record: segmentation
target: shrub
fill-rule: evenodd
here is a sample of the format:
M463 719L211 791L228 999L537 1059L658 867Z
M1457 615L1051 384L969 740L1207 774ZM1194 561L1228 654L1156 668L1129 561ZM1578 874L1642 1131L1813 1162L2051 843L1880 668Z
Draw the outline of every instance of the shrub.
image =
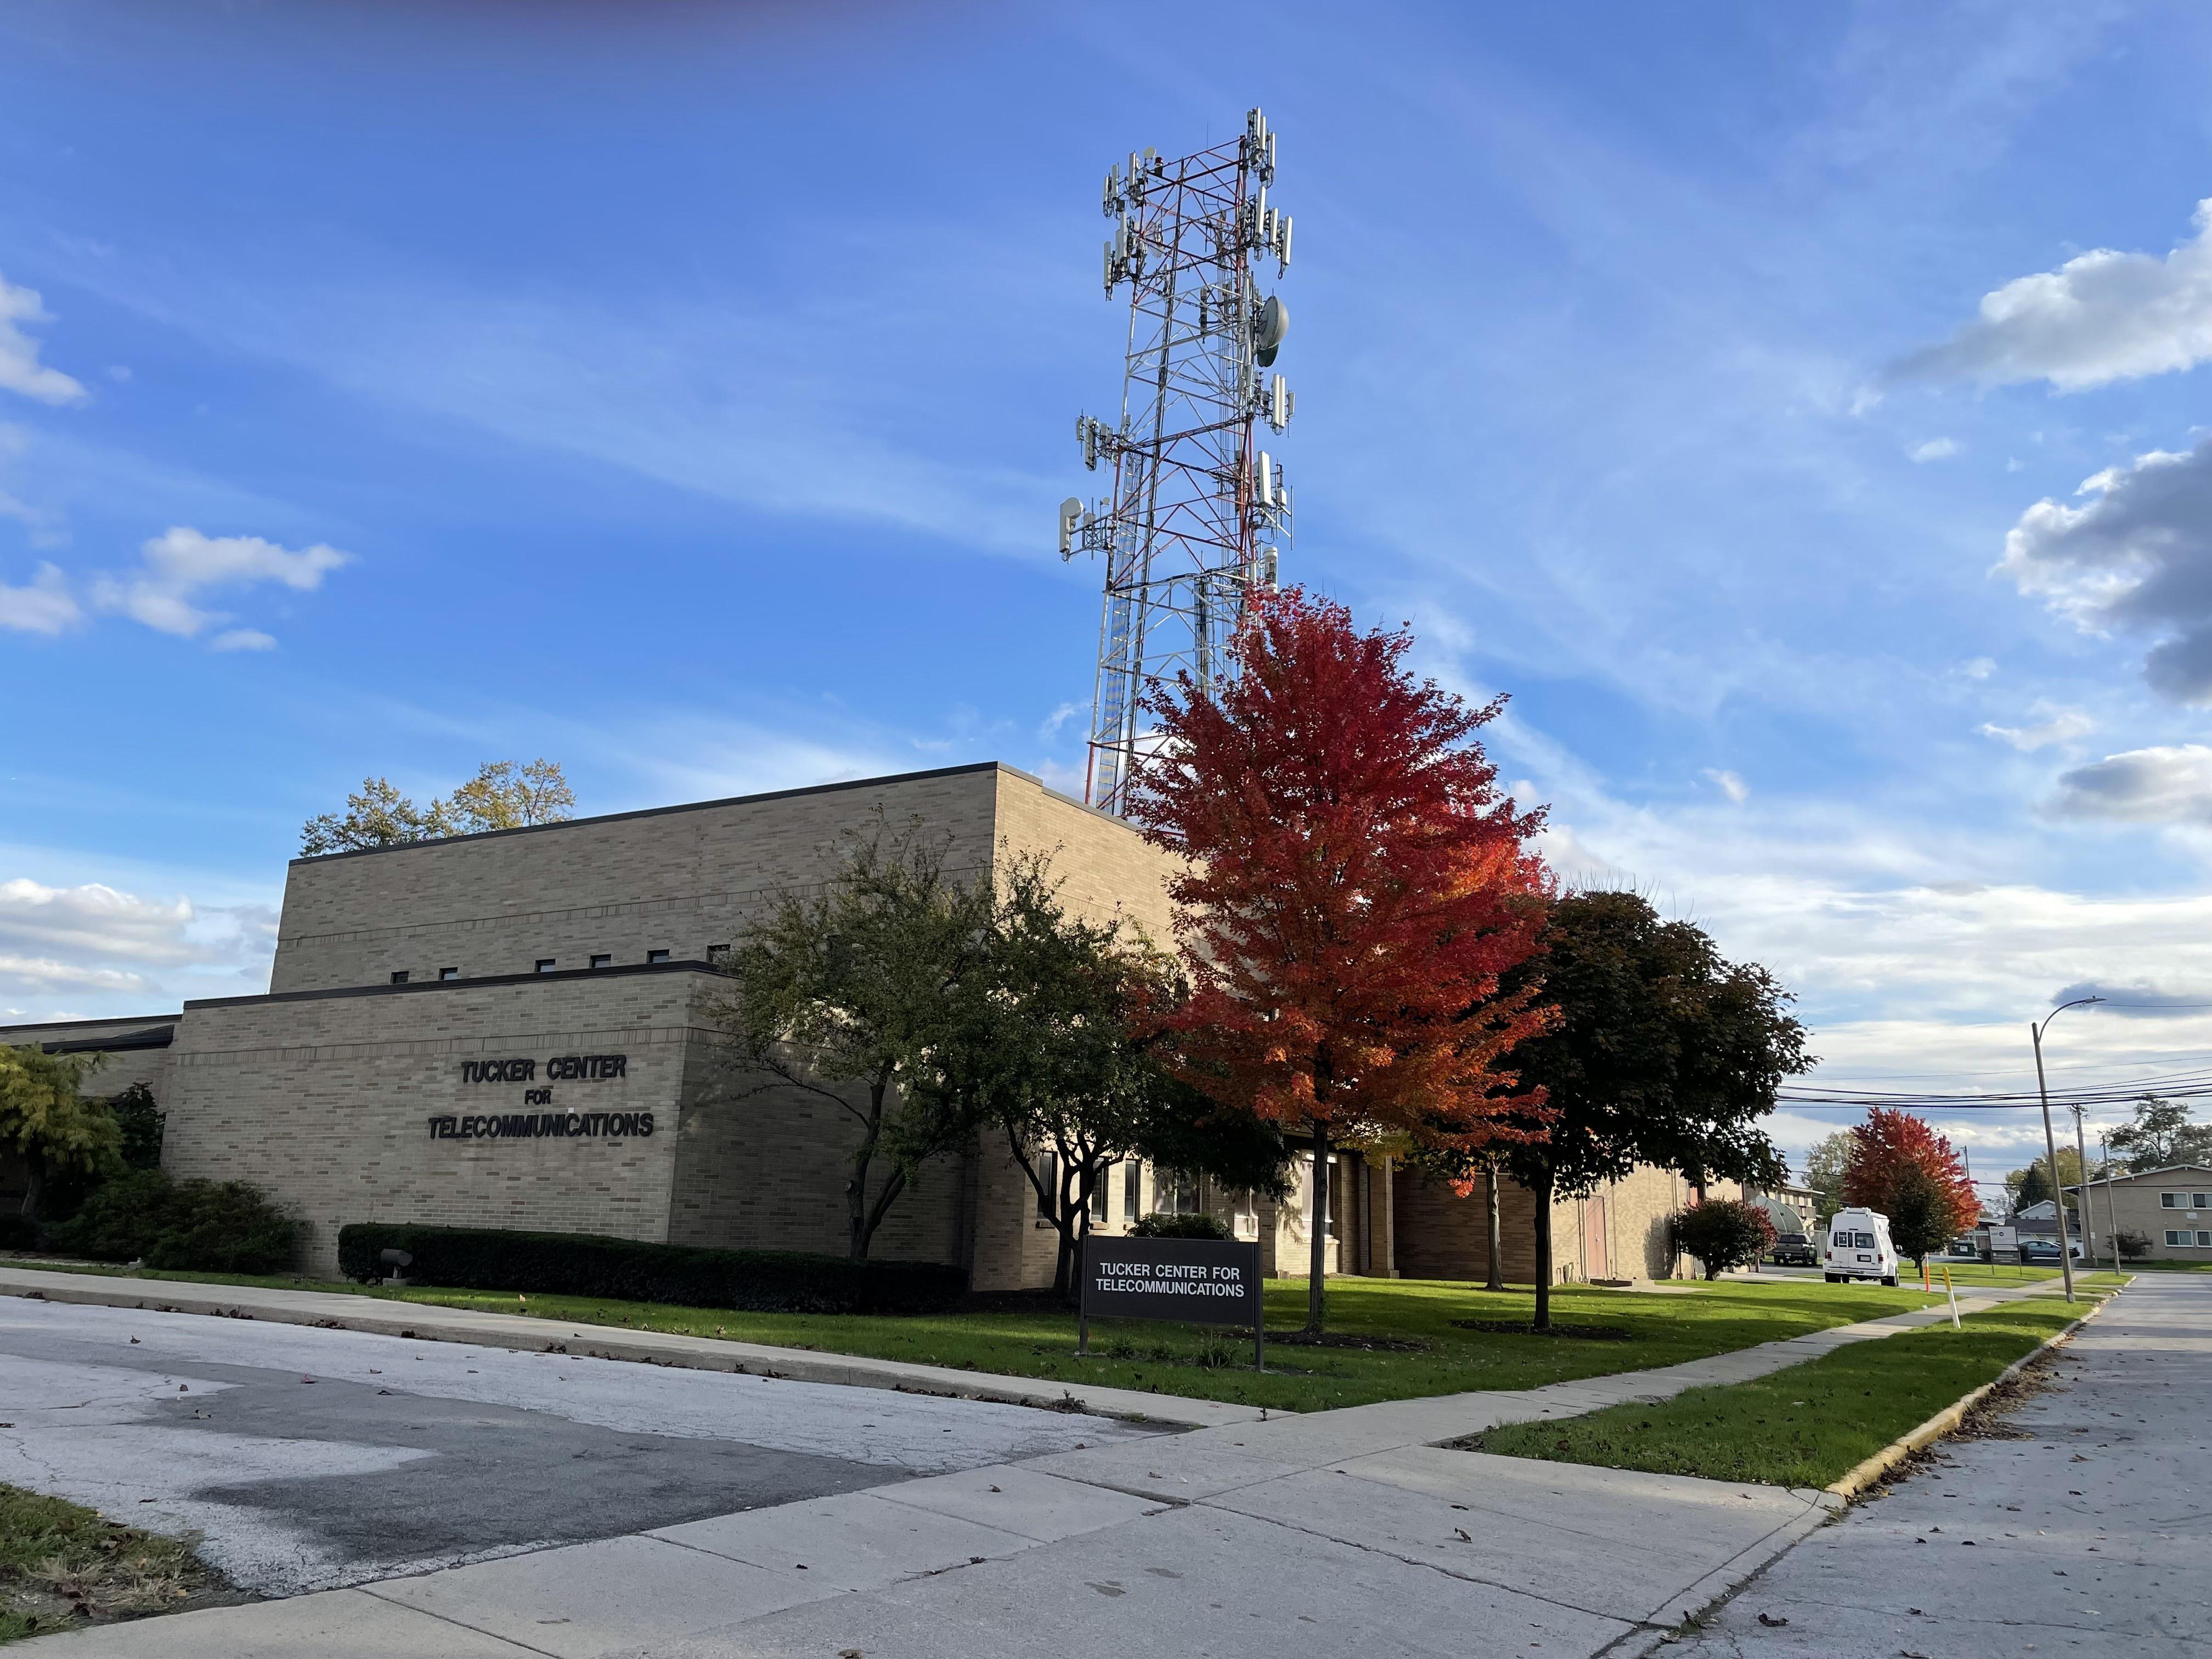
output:
M253 1187L241 1182L175 1181L159 1170L132 1170L104 1182L92 1192L72 1218L49 1229L48 1243L57 1250L109 1261L139 1261L155 1268L254 1273L280 1272L293 1265L299 1225Z
M339 1230L340 1268L349 1278L367 1281L383 1276L382 1251L395 1248L412 1255L408 1277L441 1286L582 1296L757 1311L902 1314L944 1310L957 1303L968 1289L965 1270L938 1264L869 1261L787 1251L724 1249L652 1243L605 1237L410 1224L355 1224Z
M143 1083L135 1083L106 1101L121 1133L120 1152L125 1164L135 1170L159 1169L166 1118L149 1089Z
M1762 1206L1742 1200L1711 1198L1674 1216L1670 1222L1670 1235L1675 1250L1696 1256L1704 1265L1707 1279L1716 1279L1722 1271L1755 1262L1771 1246L1777 1236L1771 1219Z
M1228 1224L1214 1216L1199 1213L1168 1213L1156 1212L1145 1215L1131 1229L1134 1237L1231 1241L1233 1236Z
M34 1249L38 1241L38 1226L31 1218L18 1213L0 1213L0 1249L25 1250Z
M2147 1233L2133 1230L2125 1230L2114 1234L2114 1240L2122 1256L2129 1260L2141 1260L2148 1257L2154 1243Z

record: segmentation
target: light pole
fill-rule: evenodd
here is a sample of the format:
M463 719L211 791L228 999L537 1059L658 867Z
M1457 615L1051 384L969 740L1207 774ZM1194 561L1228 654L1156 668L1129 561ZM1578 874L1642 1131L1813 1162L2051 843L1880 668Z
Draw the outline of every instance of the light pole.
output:
M2120 1272L2121 1260L2108 1141L2100 1132L2100 1159L2104 1170L2104 1181L2107 1193L2108 1238L2112 1241L2115 1273Z
M2099 995L2074 1000L2054 1009L2040 1022L2031 1022L2031 1035L2037 1072L2057 1229L2065 1299L2070 1304L2075 1300L2069 1243L2056 1152L2040 1042L2042 1032L2058 1013L2070 1007L2104 1001Z

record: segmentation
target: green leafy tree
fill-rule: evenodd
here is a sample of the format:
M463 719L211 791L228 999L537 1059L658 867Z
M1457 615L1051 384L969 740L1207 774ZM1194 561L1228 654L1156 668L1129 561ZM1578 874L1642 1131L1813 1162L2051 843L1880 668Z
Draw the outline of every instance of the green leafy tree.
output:
M120 1138L119 1149L123 1163L131 1169L159 1168L166 1119L150 1090L143 1083L133 1083L106 1103L118 1126Z
M1838 1130L1824 1137L1812 1147L1806 1158L1804 1184L1815 1194L1814 1222L1824 1222L1844 1205L1843 1191L1844 1174L1855 1141L1848 1130Z
M1925 1166L1916 1163L1900 1165L1892 1176L1886 1207L1892 1241L1898 1251L1924 1271L1928 1255L1942 1249L1961 1231L1955 1191Z
M576 799L558 763L541 757L526 764L508 761L483 763L476 777L459 787L447 801L433 804L433 813L447 825L444 834L472 834L567 821L573 817Z
M1724 1271L1756 1263L1774 1243L1777 1234L1771 1218L1763 1206L1739 1200L1710 1198L1674 1215L1669 1224L1670 1238L1676 1251L1693 1256L1703 1264L1705 1279L1714 1280Z
M395 846L450 836L565 821L572 817L576 799L558 763L542 757L526 764L512 762L485 762L475 777L458 787L449 799L434 799L422 808L382 776L365 778L360 791L349 794L343 814L326 813L309 819L302 829L303 857Z
M2130 1173L2141 1173L2160 1168L2191 1164L2212 1166L2212 1125L2193 1121L2189 1104L2148 1093L2136 1101L2130 1122L2109 1134L2107 1144Z
M1791 997L1762 966L1727 962L1705 932L1685 921L1664 922L1639 894L1607 890L1572 893L1553 901L1540 939L1542 953L1506 977L1505 986L1540 985L1543 999L1559 1011L1555 1027L1522 1043L1514 1054L1523 1085L1541 1085L1552 1115L1547 1135L1504 1147L1504 1165L1534 1196L1537 1329L1549 1328L1553 1209L1556 1198L1584 1194L1646 1163L1684 1172L1696 1186L1717 1176L1772 1188L1788 1181L1787 1164L1758 1124L1771 1110L1783 1079L1809 1068L1803 1027L1787 1011Z
M97 1177L121 1166L122 1134L106 1103L82 1094L82 1079L99 1064L100 1056L53 1055L34 1046L0 1047L0 1146L13 1151L25 1161L28 1178L20 1212L37 1221L47 1182L61 1173Z
M833 1103L854 1131L845 1188L849 1255L865 1260L877 1230L927 1159L963 1144L972 1133L957 1087L947 1085L940 1056L963 981L983 966L994 915L991 878L955 879L944 866L949 837L927 833L918 820L894 833L879 815L870 830L848 834L842 864L817 894L784 894L765 918L742 935L725 964L733 985L714 1015L744 1071L769 1079L740 1090L740 1097L781 1084Z
M1287 1151L1277 1127L1218 1105L1159 1065L1146 1012L1173 1002L1179 994L1169 961L1117 918L1099 923L1068 913L1044 855L1019 855L1003 860L982 969L965 981L954 1000L959 1012L933 1058L936 1070L925 1091L964 1121L997 1131L1033 1188L1039 1212L1058 1232L1055 1290L1068 1295L1103 1181L1112 1164L1135 1158L1211 1179L1235 1189L1283 1192Z
M2027 1166L2009 1171L2003 1178L2014 1212L2051 1198L2053 1191L2048 1158L2037 1158ZM2059 1146L2057 1155L2061 1187L2074 1188L2081 1184L2083 1166L2079 1152L2073 1146ZM2093 1162L2089 1167L2090 1179L2102 1179L2104 1167ZM2069 1212L2078 1209L2078 1195L2069 1194L2065 1201Z

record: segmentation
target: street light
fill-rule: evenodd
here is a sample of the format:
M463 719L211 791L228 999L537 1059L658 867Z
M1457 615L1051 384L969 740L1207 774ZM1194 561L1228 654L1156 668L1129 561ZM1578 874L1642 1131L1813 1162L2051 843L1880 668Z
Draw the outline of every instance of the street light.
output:
M2070 1262L2070 1250L2063 1190L2061 1186L2040 1043L2042 1032L2058 1013L2074 1006L2098 1003L2106 1000L2094 995L2062 1004L2039 1023L2031 1022L2031 1036L2034 1053L2051 1176L2051 1182L2058 1231L2058 1242L2065 1297L2069 1304L2075 1300Z

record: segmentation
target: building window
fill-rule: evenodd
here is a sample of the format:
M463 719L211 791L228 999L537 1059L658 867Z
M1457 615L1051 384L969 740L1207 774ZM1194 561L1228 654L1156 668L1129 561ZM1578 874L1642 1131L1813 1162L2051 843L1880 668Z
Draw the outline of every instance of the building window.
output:
M1155 1206L1161 1212L1178 1215L1200 1213L1202 1208L1200 1181L1196 1176L1178 1172L1164 1170L1158 1173L1155 1183Z
M2200 1193L2191 1194L2191 1207L2198 1210L2212 1208L2212 1194Z
M1123 1165L1123 1212L1125 1224L1133 1224L1142 1214L1142 1194L1143 1165L1140 1160L1131 1160Z
M1036 1168L1041 1188L1037 1201L1037 1212L1041 1221L1049 1224L1053 1208L1051 1200L1048 1195L1057 1194L1059 1180L1058 1158L1055 1152L1048 1151L1036 1153Z
M1106 1225L1109 1220L1110 1198L1109 1170L1103 1167L1094 1170L1094 1182L1090 1196L1090 1209L1091 1224L1094 1227Z
M410 975L408 970L397 970L390 974L390 984L401 985L409 983Z
M443 967L439 970L438 978L442 981L457 980L459 976L458 967Z
M2160 1192L2160 1198L2161 1207L2168 1209L2178 1209L2185 1207L2182 1202L2183 1194L2174 1192Z
M720 968L727 966L732 955L732 947L726 944L711 945L708 947L707 960L711 966Z
M592 969L601 969L610 966L612 959L611 954L592 954L589 958L589 966Z
M556 958L536 959L535 965L535 971L539 974L548 974L553 972L556 967Z
M647 950L646 959L648 964L657 964L668 963L671 959L671 951L665 949Z
M1231 1201L1231 1222L1232 1235L1238 1239L1257 1239L1259 1231L1257 1201L1253 1194L1246 1193L1235 1195Z

